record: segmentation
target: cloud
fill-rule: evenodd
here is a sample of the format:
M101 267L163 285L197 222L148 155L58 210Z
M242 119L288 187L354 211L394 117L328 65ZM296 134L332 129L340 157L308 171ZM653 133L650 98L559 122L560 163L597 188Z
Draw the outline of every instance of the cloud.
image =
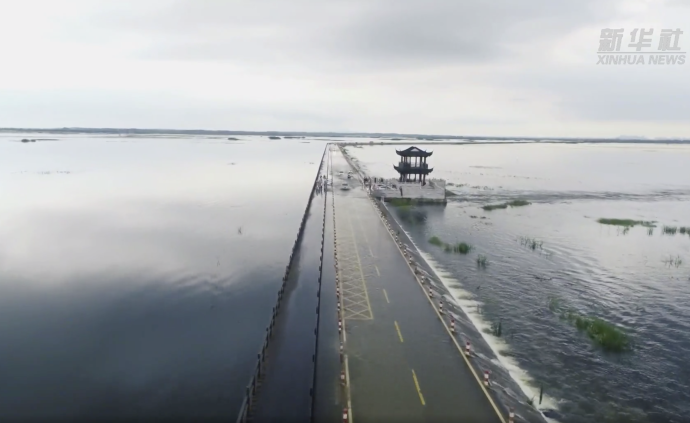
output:
M145 126L251 130L375 131L424 133L557 136L573 133L615 137L632 125L639 134L690 136L690 123L681 111L689 84L686 67L605 67L595 65L601 28L611 27L636 28L683 28L688 36L686 3L670 0L498 0L491 2L480 0L366 0L229 2L220 0L164 0L96 2L81 0L50 2L28 0L0 15L0 46L11 66L0 67L0 125L43 126L43 122L70 121L64 125L87 126Z

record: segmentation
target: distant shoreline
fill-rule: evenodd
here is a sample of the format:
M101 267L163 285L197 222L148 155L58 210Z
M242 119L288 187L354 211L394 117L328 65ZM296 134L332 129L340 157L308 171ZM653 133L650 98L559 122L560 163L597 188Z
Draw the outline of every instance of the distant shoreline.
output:
M613 143L650 143L683 144L690 143L690 139L678 138L636 138L632 137L604 138L598 137L594 138L580 137L524 137L448 135L382 133L356 133L320 132L263 131L201 130L149 129L127 128L0 128L0 133L36 133L67 134L101 134L124 135L186 135L243 136L299 136L345 138L380 138L382 142L389 141L403 142L408 141L429 143L435 141L451 140L478 141L496 140L501 141L552 141L577 143L588 142Z

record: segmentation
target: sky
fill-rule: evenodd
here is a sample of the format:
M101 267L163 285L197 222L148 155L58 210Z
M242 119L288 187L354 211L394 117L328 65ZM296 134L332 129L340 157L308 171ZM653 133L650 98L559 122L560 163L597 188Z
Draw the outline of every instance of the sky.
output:
M683 52L690 49L690 0L252 0L0 0L0 127L91 127L282 131L385 132L451 135L589 137L645 136L690 138L690 56L683 65L597 65L602 28L624 28L620 51L635 51L628 45L634 28L653 29L651 46L641 51L657 52L661 29L682 29L678 44Z

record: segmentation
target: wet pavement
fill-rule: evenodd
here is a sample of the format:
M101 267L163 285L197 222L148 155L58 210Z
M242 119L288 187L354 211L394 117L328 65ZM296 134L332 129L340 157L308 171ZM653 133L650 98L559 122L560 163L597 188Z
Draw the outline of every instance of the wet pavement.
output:
M346 356L344 367L347 373L347 386L343 388L344 396L350 400L352 421L360 422L389 421L419 421L506 422L507 418L500 415L497 408L482 386L477 373L472 370L448 331L406 262L398 247L378 216L378 212L361 187L361 182L345 177L350 168L339 150L333 150L332 155L334 179L335 230L339 277L343 308L344 343ZM349 183L352 189L341 190L342 183Z

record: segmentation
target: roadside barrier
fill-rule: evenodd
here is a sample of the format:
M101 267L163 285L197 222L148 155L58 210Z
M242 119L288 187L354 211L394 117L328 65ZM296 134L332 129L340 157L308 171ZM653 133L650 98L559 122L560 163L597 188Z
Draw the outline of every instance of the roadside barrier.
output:
M278 317L290 271L292 266L303 236L305 227L309 214L313 199L316 193L316 189L322 174L324 164L329 145L327 144L322 157L309 197L306 208L300 223L295 241L292 248L282 281L277 296L276 304L273 308L272 315L269 324L266 329L266 335L263 343L257 356L257 362L249 382L245 390L245 395L241 404L236 423L246 423L250 416L252 408L255 404L256 400L256 396L265 372L265 364L267 352L269 347L275 325ZM321 263L318 268L320 271L323 261L323 246L324 242L325 218L322 230L321 253ZM327 190L324 190L324 219L326 211L326 200ZM316 296L320 296L320 292L321 276L319 274L319 289ZM317 325L316 333L318 333L318 318ZM317 305L317 312L318 314L319 305ZM313 383L312 385L312 396L313 394ZM314 354L314 362L316 355Z

